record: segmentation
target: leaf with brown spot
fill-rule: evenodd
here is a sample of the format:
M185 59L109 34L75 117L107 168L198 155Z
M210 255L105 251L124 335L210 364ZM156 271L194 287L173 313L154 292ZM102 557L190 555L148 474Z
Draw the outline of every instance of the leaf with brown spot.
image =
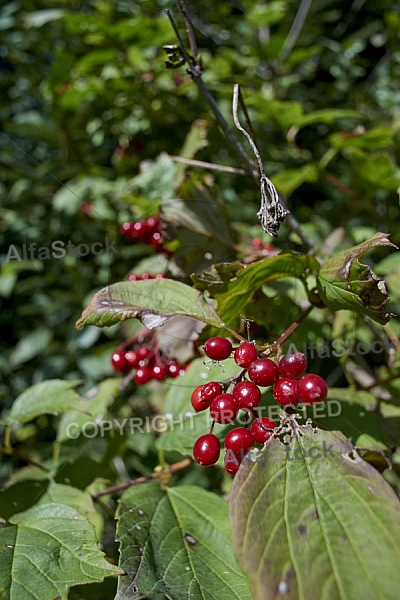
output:
M400 502L391 487L375 469L359 457L350 441L338 432L324 432L305 425L295 427L293 439L286 448L278 439L271 438L253 463L246 457L235 477L230 496L230 507L233 547L238 561L248 578L254 600L397 600L399 596L398 579L398 566L400 562Z
M333 310L347 309L368 316L379 323L384 324L388 322L393 315L386 310L389 300L383 279L376 276L369 265L365 265L359 262L359 258L366 252L374 247L387 246L396 247L388 238L388 234L378 233L371 239L351 248L336 254L322 265L317 277L317 286L319 294L325 306Z
M78 331L87 325L94 325L100 327L107 327L124 320L138 317L146 327L151 328L161 326L176 316L191 316L209 325L222 327L221 321L211 304L207 302L202 293L189 286L177 281L165 279L130 282L119 282L102 289L94 295L89 305L83 312L81 317L76 324Z

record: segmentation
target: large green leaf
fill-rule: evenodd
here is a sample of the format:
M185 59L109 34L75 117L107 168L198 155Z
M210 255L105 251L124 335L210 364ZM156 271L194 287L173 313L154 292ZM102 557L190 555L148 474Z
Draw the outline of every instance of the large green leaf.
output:
M348 309L367 316L384 325L391 317L386 308L389 301L383 280L375 275L369 265L364 265L359 262L359 257L372 248L382 246L397 247L388 240L387 234L377 233L373 238L351 248L337 253L322 265L317 278L317 285L320 296L325 305L332 310Z
M121 543L120 552L120 565L126 572L128 576L120 578L116 600L135 600L152 597L155 593L163 593L171 600L252 600L247 583L234 558L230 540L228 506L221 497L195 486L180 486L162 490L159 483L153 482L131 488L122 495L117 514L118 521L117 536Z
M377 471L359 457L351 443L342 434L315 430L309 426L296 427L294 437L289 446L285 446L277 439L272 438L254 462L245 460L235 478L230 499L233 544L238 560L248 577L255 600L271 600L282 596L288 600L396 600L398 596L398 569L400 558L400 503L394 492Z
M77 381L64 381L55 379L38 383L29 388L17 397L13 404L10 412L7 418L1 421L9 425L16 423L25 423L43 414L51 414L55 415L61 412L65 412L71 410L79 410L79 395L72 388L77 386L81 382Z
M35 506L24 512L13 516L10 520L11 525L0 528L0 592L9 592L11 599L38 600L66 600L69 588L78 584L101 581L108 576L122 574L121 570L106 561L102 552L98 549L94 528L87 518L72 507L56 503L48 503Z
M103 381L97 386L88 392L80 401L79 410L71 410L62 415L58 425L57 440L61 442L71 439L71 432L74 436L80 432L86 423L99 422L105 416L108 407L112 401L120 383L120 378L111 378Z
M181 315L187 315L214 326L223 326L213 307L208 303L200 292L191 287L177 281L165 279L130 282L120 282L109 286L96 293L76 324L77 329L81 329L86 325L95 325L100 327L109 326L124 320L132 318L140 318L145 325L150 328L161 325L174 316Z
M299 255L289 252L283 252L278 255L255 262L247 266L235 263L232 269L229 265L223 265L221 271L217 265L199 276L194 276L195 286L205 290L208 279L214 291L214 296L218 303L218 313L225 324L234 329L238 327L241 315L245 314L244 308L252 299L256 292L264 283L286 277L293 277L304 281L309 274L318 272L319 264L315 258L309 255Z

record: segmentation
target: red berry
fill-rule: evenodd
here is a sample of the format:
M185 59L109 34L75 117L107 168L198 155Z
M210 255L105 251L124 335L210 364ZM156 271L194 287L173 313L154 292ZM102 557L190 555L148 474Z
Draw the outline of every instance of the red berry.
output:
M247 409L252 409L258 406L261 398L261 392L259 388L253 382L247 381L244 381L237 383L232 392L235 399L236 405L238 408L246 410Z
M151 228L147 225L146 221L138 221L133 224L132 231L132 235L144 243L150 243L152 233L151 232Z
M279 363L279 370L282 377L287 377L296 378L303 374L307 367L307 360L304 354L298 351L293 351L281 359Z
M148 359L153 355L153 351L147 346L140 346L142 347L138 348L137 353L140 360L147 359Z
M256 349L254 345L246 342L242 344L235 350L234 355L234 359L237 365L246 368L257 358L258 354Z
M298 392L299 402L306 404L312 404L324 401L327 395L328 389L326 383L320 376L313 374L306 374L301 377L298 382Z
M135 367L139 366L140 358L137 351L131 350L130 350L125 353L125 357L131 367Z
M249 430L243 427L238 427L228 432L225 438L224 442L224 446L226 450L231 450L236 457L243 459L246 453L254 444L253 436Z
M141 277L141 280L150 280L154 278L152 274L145 272L146 273L142 273L140 277Z
M153 233L160 233L160 220L159 216L154 216L156 217L149 217L146 219L146 223L149 229Z
M142 276L138 274L132 273L130 273L128 277L128 281L135 282L133 281L138 281L142 280Z
M191 402L192 406L196 412L200 412L206 409L210 406L211 400L209 402L206 400L202 398L202 391L204 387L204 384L199 386L192 392L191 398Z
M159 381L163 381L167 376L168 374L168 370L166 365L161 363L157 363L151 368L152 374L152 378Z
M240 461L238 457L236 457L232 451L228 450L224 458L224 465L226 470L230 475L234 476L238 470L240 465Z
M193 452L193 456L195 461L201 465L205 466L209 466L215 464L218 460L220 453L220 443L217 437L213 434L209 433L204 435L197 439L194 445Z
M216 421L221 424L226 424L230 423L235 420L237 415L238 411L234 398L232 394L223 393L214 398L210 406L210 413L212 418Z
M232 351L232 344L228 339L220 337L216 337L208 339L204 345L204 350L206 355L211 359L217 361L224 360L229 357Z
M111 363L115 371L119 372L120 373L125 373L130 370L131 366L127 360L125 356L125 352L121 350L114 351L111 357Z
M276 401L282 406L292 405L296 405L299 401L298 390L298 383L295 379L287 378L283 378L278 381L275 385L273 389L273 395Z
M214 398L222 393L223 389L221 385L217 382L212 381L212 382L207 383L202 385L202 398L210 404Z
M276 423L272 420L266 417L261 417L254 420L250 427L250 431L255 442L262 444L266 442L272 435L272 431L266 431L270 429L274 429L277 427Z
M120 230L123 235L128 239L134 239L135 236L136 238L136 234L134 231L133 227L134 223L128 222L126 222L121 225Z
M142 366L137 369L137 370L134 376L134 380L138 385L142 385L146 383L151 380L152 376L152 370L147 366Z
M265 358L267 359L256 359L249 365L248 370L248 375L251 380L256 384L264 387L269 386L274 384L278 381L279 377L279 370L276 364L272 360Z
M173 359L167 362L168 377L174 378L179 376L181 373L181 369L182 371L180 364L175 360Z

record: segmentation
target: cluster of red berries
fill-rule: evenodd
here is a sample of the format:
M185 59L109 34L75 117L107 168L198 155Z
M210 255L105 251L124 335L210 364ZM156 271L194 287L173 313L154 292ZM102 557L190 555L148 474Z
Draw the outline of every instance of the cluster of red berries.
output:
M141 274L131 273L128 276L128 281L140 281L145 280L158 279L167 278L166 274L161 273L155 274L151 274L146 272Z
M166 252L163 241L162 224L160 215L155 215L157 216L149 217L144 220L133 222L126 222L121 225L120 231L130 241L135 240L152 245L155 249L156 252Z
M235 421L240 409L255 416L250 428L244 427L235 428L228 433L224 441L226 453L224 463L228 473L235 475L245 454L255 443L264 444L271 436L277 425L272 419L257 416L256 409L261 399L261 387L273 386L272 392L275 399L285 410L300 403L312 404L324 401L327 394L327 386L322 378L314 374L304 374L307 367L307 358L300 352L292 352L281 359L278 363L268 358L262 358L253 344L248 341L239 345L234 351L234 361L243 369L237 376L225 383L211 382L199 386L192 392L191 401L194 411L198 412L208 409L213 420L211 432L202 436L196 442L193 449L193 457L200 465L209 466L215 464L220 456L220 441L212 432L215 422L225 425ZM232 343L225 338L216 337L208 340L204 345L205 354L214 361L226 360L233 351ZM245 379L246 373L249 379Z
M176 359L167 359L159 352L147 345L142 345L126 351L121 349L114 351L111 357L111 363L115 371L125 374L132 369L136 369L133 379L139 385L145 384L151 380L163 381L167 378L174 378L185 373L185 366L181 365Z

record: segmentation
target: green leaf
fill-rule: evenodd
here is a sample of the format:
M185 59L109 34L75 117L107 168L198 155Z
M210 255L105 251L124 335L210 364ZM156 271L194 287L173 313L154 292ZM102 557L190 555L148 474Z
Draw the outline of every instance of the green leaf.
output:
M281 596L288 600L374 600L378 599L396 600L398 596L398 567L400 559L400 503L395 493L379 473L359 457L351 443L341 433L313 430L309 425L295 428L295 435L288 449L277 439L271 438L254 463L245 460L235 477L230 498L233 546L239 563L248 577L255 600L271 600Z
M161 325L174 316L183 315L191 316L210 325L223 326L215 310L205 299L202 294L193 288L174 280L161 279L159 280L148 280L133 282L120 282L109 286L96 293L76 324L76 329L81 329L86 325L95 325L100 327L109 326L124 320L132 318L139 318L146 327L153 328Z
M230 246L231 243L226 219L223 214L221 204L210 192L204 185L195 182L190 179L182 183L178 192L180 198L174 199L169 199L163 203L162 210L165 221L177 227L182 227L200 234L207 238L204 242L209 242L209 240L217 240L226 246ZM202 252L206 252L205 248Z
M56 379L49 380L36 384L29 388L17 397L12 406L10 413L2 422L11 425L17 423L25 423L43 414L49 414L56 415L61 412L78 409L79 407L79 395L72 388L77 386L80 382L79 380L73 381L66 381Z
M280 0L275 0L265 5L262 3L256 3L251 10L246 13L246 21L251 25L257 28L268 25L273 25L283 19L287 10L287 3Z
M10 365L14 368L25 362L26 362L38 355L46 349L50 343L52 338L52 332L44 326L34 330L18 341L10 356Z
M213 295L218 303L218 313L223 324L235 329L239 326L240 315L245 315L245 307L252 299L258 289L267 282L286 277L293 277L304 281L309 274L317 272L319 268L319 264L314 257L307 255L299 255L289 252L283 252L278 255L255 262L247 266L243 266L235 273L225 268L222 273L221 287L224 290ZM211 274L213 290L218 288L215 270ZM204 279L200 285L204 288ZM208 271L203 277L208 278ZM198 280L196 276L195 280L197 285ZM229 276L229 281L225 280Z
M366 252L374 247L385 246L397 247L388 240L388 234L378 233L372 238L358 245L335 254L323 264L317 277L317 286L319 294L324 304L329 308L333 310L347 309L368 316L379 323L384 324L389 320L391 316L386 309L389 299L387 295L383 280L375 275L369 266L361 264L358 259Z
M372 450L387 449L396 446L400 437L400 407L393 407L394 414L386 418L383 413L386 406L383 402L381 407L379 400L370 392L346 388L330 388L328 394L328 410L325 417L315 419L316 424L324 429L341 431L354 445Z
M159 483L153 482L131 488L122 494L117 514L118 521L117 536L121 543L120 554L120 564L128 576L120 578L116 600L133 600L150 597L157 593L164 593L170 600L235 600L252 600L246 580L237 565L231 547L227 504L221 497L195 486L182 486L161 490Z
M122 574L121 570L106 561L103 554L97 547L97 542L93 527L86 517L73 508L62 504L49 503L35 506L24 512L13 516L10 520L11 525L0 528L0 592L9 592L11 598L23 598L27 600L67 600L69 588L79 584L102 581L107 576Z
M271 177L271 179L278 191L285 195L289 195L303 183L306 182L315 182L318 178L318 168L314 165L304 165L303 167L296 169L289 169L281 171Z
M69 485L60 484L52 481L49 485L44 493L40 498L38 504L44 504L53 503L66 505L77 510L88 519L95 529L97 539L100 539L102 527L102 519L100 515L95 509L91 495L88 491L78 489Z
M97 423L102 420L106 413L109 405L112 401L120 382L120 378L111 378L103 381L99 385L88 392L80 401L79 410L71 410L62 415L58 426L57 441L62 442L71 439L68 431L72 430L74 436L77 431L81 431L84 426L87 422L93 422L95 419Z
M358 133L346 131L339 134L336 132L330 136L329 140L333 147L338 150L350 147L357 147L366 150L375 150L388 147L393 143L393 139L390 127L386 126L379 126L363 133Z
M341 109L327 108L314 111L310 113L304 114L300 117L297 120L294 124L298 129L314 124L319 123L332 124L335 120L345 118L351 118L362 119L363 115L354 110L348 109Z

